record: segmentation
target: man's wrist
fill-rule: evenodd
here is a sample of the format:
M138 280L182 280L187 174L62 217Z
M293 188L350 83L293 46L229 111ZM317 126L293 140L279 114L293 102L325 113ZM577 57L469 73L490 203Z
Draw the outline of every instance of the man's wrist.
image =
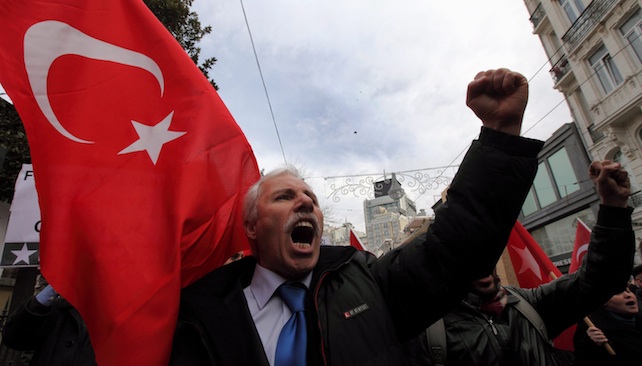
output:
M626 229L630 230L632 226L632 222L631 215L634 209L630 207L623 208L600 204L597 220L596 224L601 226L620 229Z
M536 157L544 145L543 141L527 138L509 134L486 127L482 127L479 140L483 145L496 148L510 155L525 157Z

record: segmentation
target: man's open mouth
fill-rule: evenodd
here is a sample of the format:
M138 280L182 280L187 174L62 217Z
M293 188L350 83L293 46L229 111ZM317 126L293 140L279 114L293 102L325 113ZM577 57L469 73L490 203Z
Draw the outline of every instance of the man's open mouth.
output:
M291 234L292 241L297 245L309 247L311 245L314 238L315 229L312 223L305 221L299 221L294 227Z

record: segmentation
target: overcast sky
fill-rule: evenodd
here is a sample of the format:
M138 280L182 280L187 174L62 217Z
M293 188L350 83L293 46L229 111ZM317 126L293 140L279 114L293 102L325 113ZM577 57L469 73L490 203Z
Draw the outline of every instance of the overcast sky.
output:
M343 181L323 178L359 174L378 178L387 173L448 166L461 162L460 154L478 134L481 123L465 105L466 86L479 70L506 67L521 72L530 80L530 98L522 131L525 136L545 140L561 125L572 120L562 95L554 89L549 72L550 67L538 37L533 35L529 12L520 0L470 0L450 1L402 0L393 2L356 0L275 0L271 1L243 0L244 7L287 161L303 168L308 181L331 212L329 221L351 221L360 230L364 230L362 206L363 196L340 195L338 204L327 198L333 191L330 185L341 186ZM260 168L270 170L285 164L246 26L241 0L195 0L194 7L203 25L211 25L214 31L202 41L202 55L219 59L211 74L220 87L219 93L252 145ZM420 193L407 186L406 181L403 186L411 199L429 212L443 186L432 192Z
M554 89L549 72L550 66L537 36L533 35L528 11L521 0L465 0L453 1L401 0L392 2L356 0L244 0L243 3L287 162L301 168L326 209L329 224L351 221L358 230L365 230L362 207L365 195L336 195L340 202L332 201L333 188L345 184L345 180L324 178L354 175L353 182L368 177L378 179L385 173L423 170L435 175L434 168L458 165L467 146L478 134L481 123L465 105L466 86L479 70L506 67L521 72L530 80L530 98L522 131L525 136L545 140L561 125L572 120L562 95ZM220 87L219 93L252 145L260 168L267 171L284 165L284 159L252 47L240 0L195 0L193 6L203 25L211 25L214 31L201 42L202 57L215 57L219 60L210 73ZM408 196L429 212L444 185L422 194L412 188L407 180L401 183ZM444 175L452 177L455 169L447 169Z

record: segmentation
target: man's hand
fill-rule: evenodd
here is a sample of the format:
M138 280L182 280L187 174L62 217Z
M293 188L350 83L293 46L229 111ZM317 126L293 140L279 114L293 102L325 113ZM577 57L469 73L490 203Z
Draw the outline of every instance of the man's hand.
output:
M587 334L589 337L596 345L601 346L608 342L608 340L604 334L599 328L595 327L589 327L587 330Z
M37 301L41 304L47 307L51 307L55 300L58 296L59 296L55 290L51 285L47 285L44 289L35 296Z
M468 86L466 105L482 120L483 126L502 132L519 136L524 113L528 99L528 83L526 78L522 75L504 68L478 73L473 81Z
M602 204L611 206L627 208L627 200L630 194L630 183L627 172L623 169L620 164L608 160L603 161L593 161L589 167L589 175L595 185Z

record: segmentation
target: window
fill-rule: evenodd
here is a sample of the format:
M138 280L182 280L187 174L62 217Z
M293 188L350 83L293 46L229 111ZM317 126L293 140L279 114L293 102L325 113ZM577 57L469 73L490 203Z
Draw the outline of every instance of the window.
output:
M546 166L544 162L539 164L537 173L533 184L540 206L540 207L544 207L556 201L556 196L553 187L551 179Z
M522 207L522 212L524 216L527 216L536 211L537 211L537 207L536 200L534 196L533 190L531 189L528 193L528 194Z
M528 194L522 207L522 215L527 216L575 192L580 190L580 185L570 160L569 155L565 147L563 147L538 164L538 170L531 189Z
M571 23L574 23L585 9L585 7L582 0L560 0L560 5L564 10Z
M571 215L560 219L530 232L533 237L545 252L548 256L558 255L564 253L571 253L573 250L573 245L576 232L577 218L579 218L591 228L595 223L596 219L591 209L588 208Z
M642 61L642 39L639 38L642 34L642 17L639 8L619 29L624 38L627 40L631 47L630 48L634 53L637 57L639 61Z
M603 90L606 94L610 93L615 87L623 82L622 77L613 60L603 44L595 53L589 57L589 62L594 72L597 76L602 86Z
M578 181L571 164L568 153L564 147L548 158L549 165L560 196L562 198L580 189Z

